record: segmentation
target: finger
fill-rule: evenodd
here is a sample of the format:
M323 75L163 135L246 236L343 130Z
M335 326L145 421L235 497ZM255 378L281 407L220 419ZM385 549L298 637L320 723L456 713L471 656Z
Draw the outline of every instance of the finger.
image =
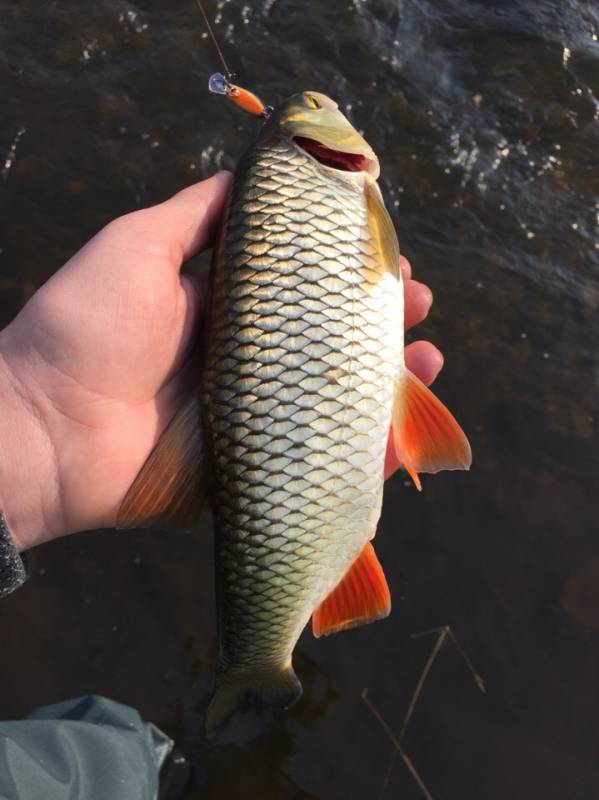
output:
M404 280L409 280L411 277L412 271L410 263L406 257L402 255L400 255L399 261L402 274Z
M150 248L157 254L166 254L170 261L178 270L184 262L209 245L214 235L223 212L231 182L231 173L224 171L216 174L210 178L188 187L160 204L128 214L112 223L113 231L131 246L132 235L138 234L146 250Z
M428 286L417 281L411 280L407 280L404 284L404 296L405 300L404 321L404 326L406 330L417 324L425 319L430 309L433 299L432 293Z
M424 384L429 385L435 380L442 368L444 363L443 355L432 343L425 341L418 341L408 345L405 349L405 359L406 367L418 377Z
M183 260L189 259L209 244L218 226L230 188L232 177L230 172L222 171L208 179L183 190L155 208L159 210L161 222L169 225L169 232L177 241L181 249Z

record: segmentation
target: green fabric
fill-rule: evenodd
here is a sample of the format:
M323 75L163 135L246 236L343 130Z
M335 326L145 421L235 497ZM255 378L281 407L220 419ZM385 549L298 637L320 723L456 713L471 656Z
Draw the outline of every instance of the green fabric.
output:
M172 748L172 741L152 724L144 722L135 710L102 697L88 696L38 709L23 720L0 722L0 800L112 800L156 800L158 793L160 768Z

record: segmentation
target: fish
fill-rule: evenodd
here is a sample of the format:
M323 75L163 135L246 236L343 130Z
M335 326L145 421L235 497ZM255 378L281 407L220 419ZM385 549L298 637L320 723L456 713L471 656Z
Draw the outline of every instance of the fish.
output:
M420 489L419 473L470 468L471 452L466 436L448 409L404 366L403 291L397 236L377 182L381 168L376 154L331 98L313 90L290 96L273 111L236 169L226 212L213 255L212 284L199 385L170 424L124 500L119 516L119 527L154 524L192 528L207 500L214 514L219 645L214 694L206 713L206 729L213 732L237 710L289 708L300 699L303 687L292 666L296 641L311 618L313 634L319 637L384 618L391 612L390 590L372 544L380 515L386 471L401 463Z

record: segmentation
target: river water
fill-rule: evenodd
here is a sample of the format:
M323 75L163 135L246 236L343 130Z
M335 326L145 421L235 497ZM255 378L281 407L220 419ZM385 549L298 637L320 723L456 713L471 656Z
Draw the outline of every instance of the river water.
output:
M316 798L323 800L414 798L421 796L381 725L360 697L363 688L396 733L434 641L411 635L448 623L487 684L487 694L479 693L455 648L446 643L433 668L403 744L434 798L590 800L599 796L599 580L597 406L599 8L592 1L368 0L205 2L238 79L272 104L297 90L316 89L336 98L382 159L382 188L416 277L430 284L436 299L430 318L415 333L442 346L447 364L435 388L467 430L475 456L472 472L429 477L420 496L397 475L388 483L377 546L395 600L392 616L383 622L316 642L305 632L297 649L297 668L307 690L300 705L269 720L246 719L215 744L201 737L203 711L210 691L215 651L211 534L208 517L189 539L158 533L86 533L31 552L32 579L0 607L2 718L20 716L37 705L92 691L129 703L173 735L193 767L186 798ZM231 168L257 131L257 123L206 91L207 76L219 66L192 0L110 0L45 2L0 0L0 322L6 324L37 287L104 223L121 213L155 202L222 167Z

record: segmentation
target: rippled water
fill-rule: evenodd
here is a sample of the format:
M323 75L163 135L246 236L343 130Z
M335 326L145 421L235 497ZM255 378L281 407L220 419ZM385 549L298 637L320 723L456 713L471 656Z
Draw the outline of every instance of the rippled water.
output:
M384 194L417 277L432 285L435 308L417 334L441 344L447 363L437 389L470 434L475 460L471 474L445 474L427 480L421 496L396 476L388 485L377 547L395 599L390 620L317 642L305 633L296 660L307 694L297 709L266 722L246 721L218 746L206 743L200 734L215 652L210 530L208 518L193 539L146 533L91 533L41 547L31 554L33 580L1 606L3 716L21 715L36 705L93 690L127 702L173 734L194 765L188 798L378 798L393 754L387 735L359 697L364 686L396 732L433 642L410 634L448 622L488 684L487 696L478 693L454 649L443 648L404 743L435 798L594 798L598 795L599 543L597 539L597 364L599 11L593 2L434 0L300 2L296 0L255 0L249 3L207 2L207 8L238 78L271 103L307 87L335 96L381 157ZM156 201L221 167L233 167L258 125L206 91L207 76L219 66L192 1L0 2L0 316L4 325L33 291L99 227L118 214ZM409 798L420 796L407 770L397 761L383 796Z

